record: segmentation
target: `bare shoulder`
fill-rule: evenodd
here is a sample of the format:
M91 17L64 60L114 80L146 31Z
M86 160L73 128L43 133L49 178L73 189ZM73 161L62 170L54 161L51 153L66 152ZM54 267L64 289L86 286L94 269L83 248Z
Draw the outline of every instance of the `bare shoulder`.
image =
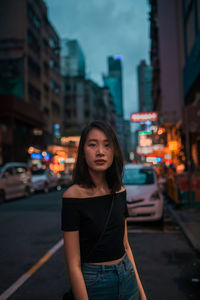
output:
M119 193L120 193L126 190L124 186L121 186L121 189L116 192Z
M75 184L71 186L63 193L63 198L82 198L87 197L87 192L86 194L87 189L84 188L77 184Z
M79 185L75 184L71 186L63 193L63 198L78 198L82 197L82 190L81 192L82 188Z

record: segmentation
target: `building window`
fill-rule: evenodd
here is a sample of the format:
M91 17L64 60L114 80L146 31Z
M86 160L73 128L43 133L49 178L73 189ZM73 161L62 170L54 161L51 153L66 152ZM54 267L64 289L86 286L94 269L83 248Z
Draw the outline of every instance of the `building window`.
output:
M52 58L50 61L50 65L51 69L52 69L56 72L59 73L59 64Z
M67 118L71 118L71 110L70 109L66 109L65 112Z
M29 29L28 32L28 42L31 49L37 54L39 54L40 50L39 40L35 37L34 33Z
M48 98L49 94L49 88L47 84L44 84L43 86L44 94L45 98Z
M45 12L43 15L43 20L45 24L45 25L49 25L48 17L47 16Z
M60 48L57 40L52 37L49 39L49 44L51 48L56 55L60 53L59 52Z
M28 60L28 65L31 70L32 71L38 76L40 77L40 69L39 65L35 62L34 61L29 55Z
M187 54L190 55L190 53L194 44L195 38L195 21L194 16L195 18L194 11L194 4L191 8L189 13L188 16L186 23L187 42Z
M53 114L60 115L60 109L58 104L53 101L52 100L51 106Z
M66 84L65 86L65 90L68 91L70 91L71 87L70 84Z
M41 25L41 23L39 17L38 17L33 9L29 3L28 6L28 14L29 18L32 22L36 28L36 29L40 29Z
M44 107L43 111L46 116L50 115L49 114L49 109L46 107Z
M50 85L50 86L52 89L56 94L60 94L60 86L53 80L51 80Z
M48 76L49 74L49 64L46 62L43 63L44 71L45 75Z
M47 50L49 46L48 42L44 37L43 41L43 45L46 50Z
M39 103L40 101L40 91L31 84L29 82L28 87L28 92L29 96L32 101L32 102Z
M73 109L73 114L76 119L76 117L77 113L76 108L75 106Z

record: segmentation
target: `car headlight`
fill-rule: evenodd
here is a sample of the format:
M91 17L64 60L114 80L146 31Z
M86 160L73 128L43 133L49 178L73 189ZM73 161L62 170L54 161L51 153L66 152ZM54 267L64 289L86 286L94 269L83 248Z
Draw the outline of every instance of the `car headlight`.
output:
M151 197L150 195L150 200L155 201L156 200L160 200L160 196L158 191L154 191L156 192L152 193Z

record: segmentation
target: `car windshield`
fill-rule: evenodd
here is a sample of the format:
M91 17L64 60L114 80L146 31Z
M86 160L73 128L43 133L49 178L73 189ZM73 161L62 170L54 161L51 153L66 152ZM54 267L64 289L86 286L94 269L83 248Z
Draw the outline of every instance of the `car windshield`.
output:
M41 175L45 174L45 170L43 169L39 169L37 170L32 170L32 175Z
M154 184L154 177L153 170L149 168L137 168L131 169L125 168L124 170L123 179L123 183L126 185L145 185Z

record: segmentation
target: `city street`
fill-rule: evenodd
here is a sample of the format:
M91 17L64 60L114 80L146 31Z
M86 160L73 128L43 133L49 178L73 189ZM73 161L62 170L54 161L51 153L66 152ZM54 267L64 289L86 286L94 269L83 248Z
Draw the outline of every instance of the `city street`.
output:
M0 237L1 241L0 250L0 263L1 267L0 288L0 299L21 300L38 300L42 299L55 300L59 300L68 288L68 282L66 274L64 256L62 242L62 233L60 229L61 196L64 190L59 191L53 191L46 194L39 194L33 195L29 198L22 198L0 204ZM146 292L148 300L173 300L200 299L199 279L200 260L189 244L179 227L171 217L166 207L165 210L164 224L159 225L145 224L129 224L128 229L129 235L129 239L144 288ZM8 296L3 296L9 288Z

